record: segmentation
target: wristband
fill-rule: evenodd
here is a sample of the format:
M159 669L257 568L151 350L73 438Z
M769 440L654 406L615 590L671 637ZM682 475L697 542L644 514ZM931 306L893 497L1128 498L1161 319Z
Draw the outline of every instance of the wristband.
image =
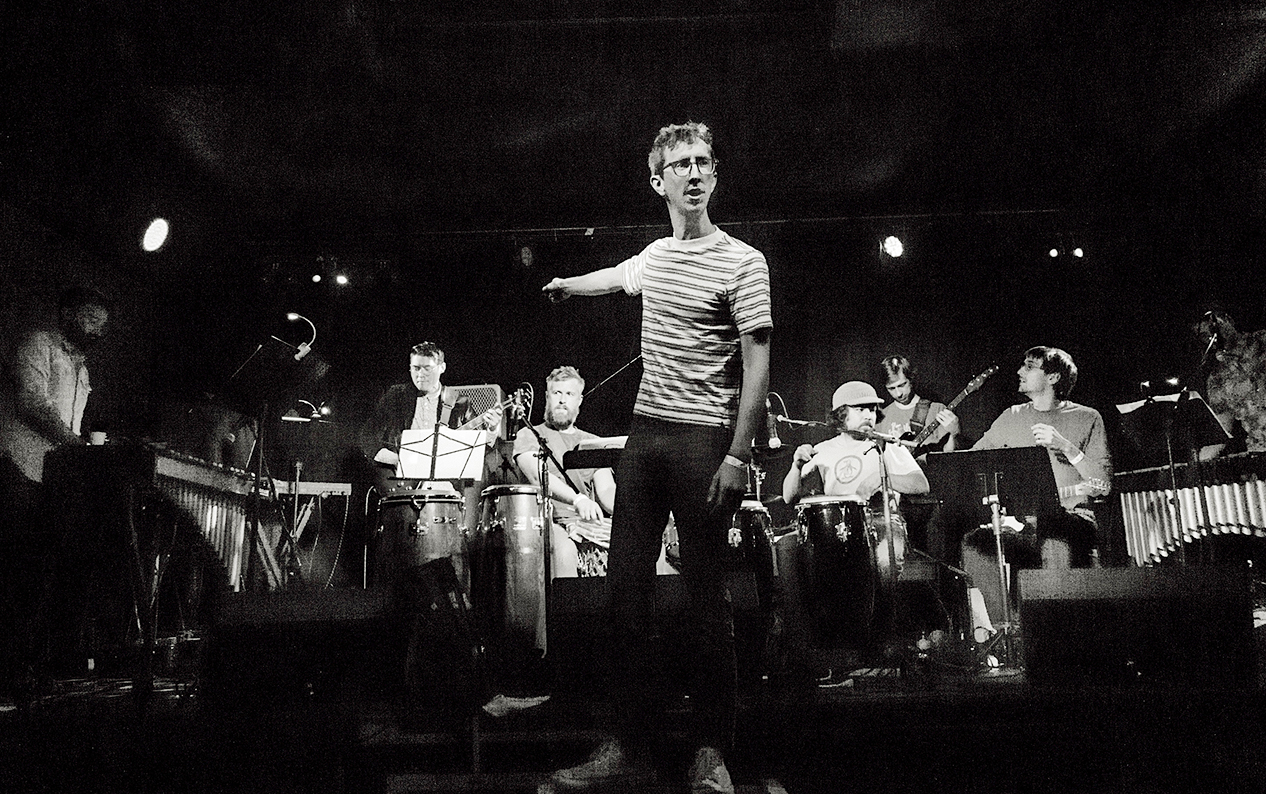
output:
M1069 457L1068 460L1069 464L1075 466L1079 463L1085 458L1084 451L1078 450L1077 454L1073 457Z
M726 454L723 460L724 463L744 471L748 468L748 464L740 459L730 454Z
M589 497L582 493L583 494L577 494L572 503L571 503L573 507L577 506L578 502L582 499L588 499Z

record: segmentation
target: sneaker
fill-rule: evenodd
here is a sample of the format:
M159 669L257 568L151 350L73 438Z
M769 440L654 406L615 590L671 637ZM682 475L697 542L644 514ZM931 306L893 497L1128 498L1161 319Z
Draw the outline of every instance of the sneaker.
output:
M734 794L735 790L721 754L717 749L709 747L703 747L697 752L689 774L689 783L691 794L711 794L717 792L724 794Z
M482 707L483 711L493 717L500 718L516 712L534 708L545 703L550 699L550 695L523 698L515 697L508 697L502 694L498 694Z
M629 754L617 740L608 740L598 747L584 764L556 771L550 780L557 789L569 791L589 790L608 787L628 787L649 785L655 782L654 770L644 761Z

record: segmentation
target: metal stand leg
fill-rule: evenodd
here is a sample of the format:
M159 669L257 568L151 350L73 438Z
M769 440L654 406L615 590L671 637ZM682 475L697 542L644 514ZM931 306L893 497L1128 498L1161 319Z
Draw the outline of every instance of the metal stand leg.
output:
M990 506L996 553L998 577L1002 606L1002 620L996 627L998 632L979 649L979 657L985 660L996 647L1000 650L996 655L1000 667L1016 667L1015 651L1013 639L1014 627L1012 616L1010 590L1010 579L1002 539L1002 510L996 490L983 500Z

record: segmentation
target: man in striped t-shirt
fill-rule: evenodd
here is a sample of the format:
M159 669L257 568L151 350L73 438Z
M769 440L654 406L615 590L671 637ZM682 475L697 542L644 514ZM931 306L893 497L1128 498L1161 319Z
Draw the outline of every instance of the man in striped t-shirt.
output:
M695 647L689 657L696 665L692 734L697 749L689 778L692 791L734 791L722 756L732 741L737 681L731 609L723 562L731 516L747 490L751 441L763 421L768 379L771 320L767 263L761 253L713 225L707 207L718 180L710 130L703 124L690 123L661 128L648 157L651 187L665 200L674 236L654 241L639 254L615 266L576 277L554 279L543 289L553 297L606 294L620 290L643 297L642 343L644 369L628 440L615 472L618 489L610 544L608 584L617 638L612 670L621 735L603 744L585 764L556 772L553 785L567 791L648 781L653 776L646 748L657 693L651 690L650 619L660 535L671 510L676 522L683 574L691 597Z

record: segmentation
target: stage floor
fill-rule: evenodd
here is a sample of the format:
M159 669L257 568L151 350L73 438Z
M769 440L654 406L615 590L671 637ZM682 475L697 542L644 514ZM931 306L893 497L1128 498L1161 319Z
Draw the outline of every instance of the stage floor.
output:
M1262 693L1236 685L1195 687L1148 683L1034 684L1017 670L871 668L828 688L803 680L761 680L745 686L738 718L737 744L728 764L740 792L1051 792L1261 792L1265 780ZM160 679L142 716L129 680L112 677L51 680L28 709L0 709L0 779L10 792L536 792L552 769L580 761L611 722L611 709L600 699L556 690L545 704L497 718L482 712L444 730L403 720L399 701L358 685L284 693L216 686L214 695L191 682ZM647 791L677 792L687 760L679 744L689 699L675 696L668 707L657 766L662 784Z

